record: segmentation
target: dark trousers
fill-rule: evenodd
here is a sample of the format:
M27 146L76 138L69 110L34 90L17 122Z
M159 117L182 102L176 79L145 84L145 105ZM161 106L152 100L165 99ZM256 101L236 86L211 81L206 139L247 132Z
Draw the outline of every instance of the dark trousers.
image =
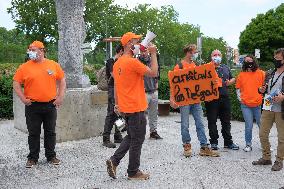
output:
M136 174L139 169L140 163L140 157L141 153L142 145L145 139L146 129L146 118L144 112L139 112L137 113L129 114L125 116L126 121L127 125L127 133L119 147L111 158L115 166L118 166L121 160L129 150L129 162L127 171L128 175L128 176L132 176Z
M118 118L117 114L114 111L114 89L113 87L109 87L108 90L108 102L107 115L105 119L105 122L103 136L109 138L111 133L111 131L115 122ZM115 129L115 136L118 135L120 135L120 132L118 128L116 126Z
M46 103L33 102L30 106L25 106L25 109L26 123L29 135L28 138L29 150L30 152L27 158L32 160L37 161L39 157L40 147L40 142L41 126L43 123L44 135L44 141L45 155L48 161L55 157L56 155L55 151L56 137L55 129L57 116L57 111L55 107L52 102Z
M230 121L231 117L231 107L230 100L228 96L220 96L219 99L208 102L205 102L206 111L208 123L209 132L210 140L210 144L218 144L218 139L219 137L217 128L217 124L216 124L218 116L219 116L221 123L222 128L221 131L222 135L224 139L224 144L225 146L229 145L233 143L231 133L231 125Z

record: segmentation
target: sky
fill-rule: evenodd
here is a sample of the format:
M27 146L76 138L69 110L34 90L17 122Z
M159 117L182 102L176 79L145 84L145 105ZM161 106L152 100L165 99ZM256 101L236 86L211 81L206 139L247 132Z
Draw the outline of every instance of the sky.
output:
M252 18L256 18L257 14L264 13L269 10L278 6L284 2L283 0L130 0L114 0L114 3L132 8L139 4L143 4L146 3L158 8L164 5L172 5L179 14L179 21L182 23L188 23L200 26L201 32L206 36L217 38L223 37L230 47L237 48L240 34L250 22ZM6 10L10 5L11 0L0 0L0 27L4 27L11 30L15 25L10 16Z

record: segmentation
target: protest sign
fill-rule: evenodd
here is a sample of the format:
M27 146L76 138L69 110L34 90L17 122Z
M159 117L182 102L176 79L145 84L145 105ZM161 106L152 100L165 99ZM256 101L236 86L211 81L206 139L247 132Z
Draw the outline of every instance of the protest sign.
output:
M219 93L217 81L221 82L215 70L215 66L210 63L203 65L188 69L182 69L171 71L169 71L168 75L170 86L170 90L171 94L175 101L177 105L181 106L199 103L202 101L210 101L219 98Z

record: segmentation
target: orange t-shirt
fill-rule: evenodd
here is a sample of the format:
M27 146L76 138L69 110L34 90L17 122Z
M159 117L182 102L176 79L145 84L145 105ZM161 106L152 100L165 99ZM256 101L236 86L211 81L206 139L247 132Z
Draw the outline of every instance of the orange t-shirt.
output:
M124 113L132 113L144 111L147 109L147 101L144 86L144 75L147 70L147 66L146 66L137 59L124 55L118 59L114 65L113 69L113 73L115 86L116 91L119 110Z
M41 63L37 63L31 60L28 61L20 66L17 70L13 78L14 80L24 85L24 93L25 97L33 101L42 102L48 102L56 98L57 92L56 80L60 80L64 77L64 73L62 69L59 64L51 60L46 59Z
M258 93L258 88L262 86L264 84L265 76L265 72L261 70L257 70L254 72L241 72L237 78L236 84L236 88L239 89L240 89L241 95L241 102L246 105L250 107L254 107L258 106L262 104L262 95Z
M183 60L181 61L183 68L184 69L188 69L196 67L195 63L189 63ZM174 70L179 70L180 69L178 63L174 68Z

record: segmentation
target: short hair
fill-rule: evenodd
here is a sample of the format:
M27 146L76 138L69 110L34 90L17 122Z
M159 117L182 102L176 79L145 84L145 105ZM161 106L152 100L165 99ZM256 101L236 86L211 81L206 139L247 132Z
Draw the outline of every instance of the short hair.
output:
M283 59L284 57L284 48L280 48L274 51L274 55L279 54L283 55L282 56Z
M245 67L245 63L244 63L246 58L248 57L252 59L253 59L253 67L251 69L254 73L259 67L258 62L257 64L257 59L252 55L248 55L244 57L243 66L242 64L242 69L243 71L247 71L247 67Z
M222 54L220 50L216 49L212 51L211 56L216 52L220 53L222 57Z
M184 54L186 54L188 52L192 52L192 51L197 49L197 46L194 44L188 44L190 45L186 45L183 49Z
M124 50L122 45L120 44L118 44L115 48L116 53L118 53L122 50L123 51Z

